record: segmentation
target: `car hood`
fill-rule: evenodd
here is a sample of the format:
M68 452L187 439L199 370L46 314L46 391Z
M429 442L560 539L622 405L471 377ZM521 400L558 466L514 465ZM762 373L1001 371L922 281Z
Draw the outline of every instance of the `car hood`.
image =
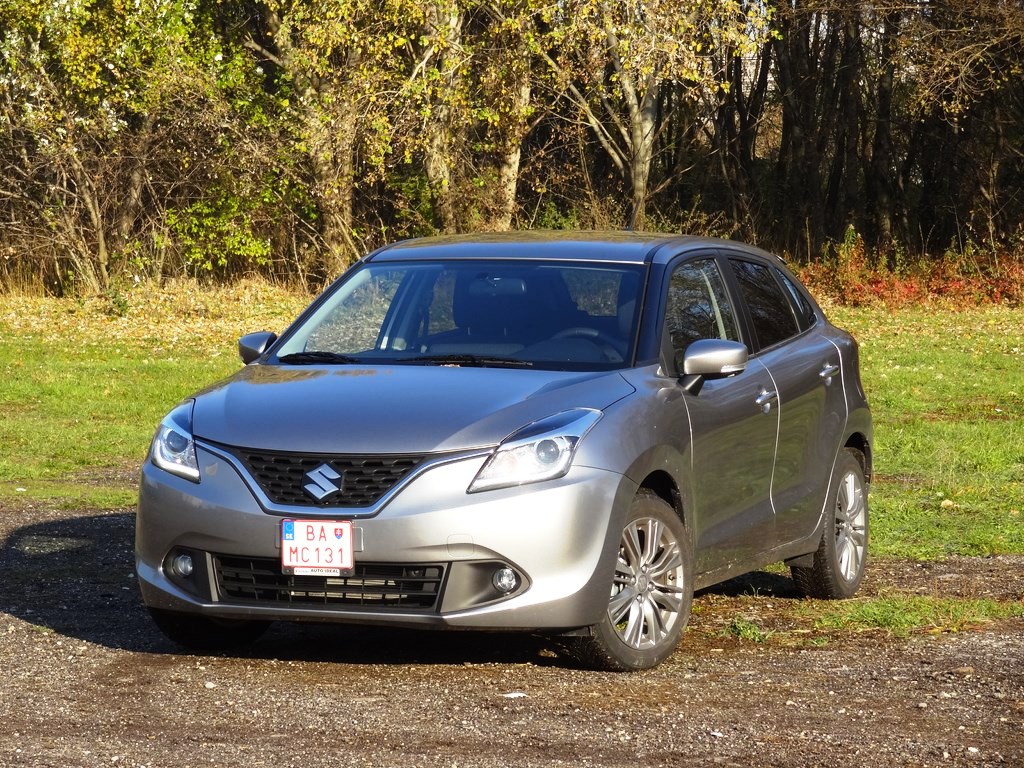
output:
M415 366L275 366L249 365L233 377L197 395L193 415L193 432L198 439L239 447L310 453L421 453L462 450L493 445L532 421L575 407L603 409L636 390L617 372L583 373L490 368Z

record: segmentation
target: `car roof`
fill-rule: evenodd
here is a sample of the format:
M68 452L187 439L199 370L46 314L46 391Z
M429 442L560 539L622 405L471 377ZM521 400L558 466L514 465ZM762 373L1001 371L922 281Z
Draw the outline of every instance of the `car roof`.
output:
M685 251L713 248L736 248L766 256L771 255L736 242L704 237L621 231L601 232L571 231L521 231L513 232L453 235L405 240L382 248L367 256L368 261L394 261L470 259L479 260L555 260L620 263L663 263Z

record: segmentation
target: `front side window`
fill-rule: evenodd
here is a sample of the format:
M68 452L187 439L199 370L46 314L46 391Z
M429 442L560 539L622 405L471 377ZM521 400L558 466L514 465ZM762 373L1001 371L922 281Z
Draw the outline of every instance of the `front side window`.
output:
M637 331L637 304L643 281L642 266L529 261L499 262L453 260L434 262L370 262L352 274L285 340L277 353L278 362L315 362L334 355L336 362L371 362L413 364L462 364L499 365L504 362L545 369L594 370L622 367L631 358Z
M715 261L709 258L685 263L675 269L670 280L664 330L668 335L674 355L678 360L689 345L700 339L716 339L740 341L736 318L719 269Z

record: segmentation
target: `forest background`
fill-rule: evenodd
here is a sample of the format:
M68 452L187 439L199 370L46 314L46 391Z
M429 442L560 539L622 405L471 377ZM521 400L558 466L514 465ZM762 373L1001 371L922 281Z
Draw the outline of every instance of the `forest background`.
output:
M799 265L816 289L848 302L915 301L936 295L1016 304L1024 300L1024 3L1019 0L633 0L0 0L0 287L52 294L116 294L120 287L146 280L192 276L224 283L254 275L317 289L366 251L394 239L427 234L531 228L628 228L736 236L780 253Z

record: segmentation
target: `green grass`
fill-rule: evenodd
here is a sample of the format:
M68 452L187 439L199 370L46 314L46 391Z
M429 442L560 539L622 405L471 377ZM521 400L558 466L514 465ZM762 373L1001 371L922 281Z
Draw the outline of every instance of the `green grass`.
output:
M892 312L874 309L836 309L830 313L836 321L854 332L860 341L862 376L872 407L875 424L875 482L872 489L872 551L877 555L930 559L952 554L977 555L1024 553L1024 311L998 306L959 312L917 309Z
M698 599L694 612L698 626L703 622L704 636L735 639L747 643L805 647L823 646L840 637L869 633L895 638L905 638L914 634L955 633L979 628L997 621L1024 617L1024 601L926 595L887 589L882 594L845 600L773 600L770 606L758 605L763 599L753 595L742 598L744 604L766 618L768 626L764 626L742 611L730 617L720 616L722 623L715 629L715 616L708 620L706 612Z
M1024 616L1024 603L974 599L948 598L903 594L893 594L878 597L845 601L816 601L812 604L803 604L796 609L799 614L811 619L815 630L827 632L838 631L880 631L895 637L905 637L912 633L929 632L957 632L979 626L992 621Z
M159 419L181 399L241 367L235 348L237 337L250 330L281 329L310 298L257 282L226 288L202 289L191 283L162 287L144 285L122 297L116 306L102 298L83 300L7 295L0 304L0 507L8 500L19 502L39 501L62 508L121 508L135 504L135 478Z
M763 643L767 641L773 633L764 629L758 624L743 616L738 615L732 619L723 632L724 636L732 637L741 640L757 643Z
M158 420L176 401L241 365L226 356L210 359L205 353L178 353L158 359L140 348L67 345L58 340L7 337L0 348L0 400L5 416L0 422L0 444L6 447L0 455L0 498L11 495L34 499L80 501L94 507L132 505L132 490L125 487L125 476L141 464Z
M0 510L4 509L4 497L14 497L44 502L50 507L66 510L80 510L84 508L91 510L122 509L135 506L137 499L137 493L134 482L127 482L123 471L118 480L108 476L78 475L74 480L41 480L10 482L0 482ZM127 468L133 478L137 464Z

